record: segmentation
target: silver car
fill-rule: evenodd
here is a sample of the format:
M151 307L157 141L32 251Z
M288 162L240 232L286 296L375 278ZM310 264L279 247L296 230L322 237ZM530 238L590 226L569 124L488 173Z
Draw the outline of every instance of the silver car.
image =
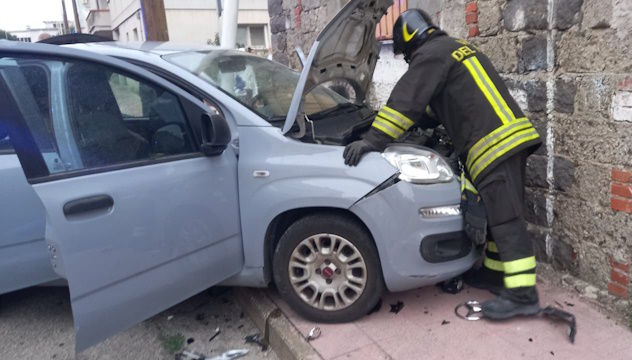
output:
M379 49L373 31L390 1L350 1L319 36L299 73L273 62L236 51L202 48L178 48L169 44L82 44L71 47L0 42L0 124L7 130L26 177L46 210L46 244L54 272L68 281L79 351L147 318L215 284L265 287L273 281L286 301L301 315L317 321L340 322L360 318L375 306L384 289L400 291L441 282L467 271L480 255L462 231L459 183L443 157L429 148L404 143L394 144L382 154L370 153L356 168L343 165L343 146L360 137L370 126L374 113L366 107L352 103L321 84L343 78L349 81L357 99L361 102L373 75Z

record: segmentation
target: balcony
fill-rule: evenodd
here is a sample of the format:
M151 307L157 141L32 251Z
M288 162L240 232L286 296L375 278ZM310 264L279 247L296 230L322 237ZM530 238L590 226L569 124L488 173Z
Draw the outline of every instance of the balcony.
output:
M110 14L109 9L93 9L95 10L90 10L86 19L88 29L89 33L99 35L107 33L111 38L111 25Z

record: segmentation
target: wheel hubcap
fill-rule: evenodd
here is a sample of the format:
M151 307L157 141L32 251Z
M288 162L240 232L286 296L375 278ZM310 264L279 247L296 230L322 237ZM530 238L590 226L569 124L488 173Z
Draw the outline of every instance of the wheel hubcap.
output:
M290 281L294 290L306 303L315 308L330 311L339 310L347 307L354 303L361 295L366 287L367 277L366 265L364 259L358 249L350 242L344 238L333 234L318 234L305 239L295 248L291 256L289 266Z

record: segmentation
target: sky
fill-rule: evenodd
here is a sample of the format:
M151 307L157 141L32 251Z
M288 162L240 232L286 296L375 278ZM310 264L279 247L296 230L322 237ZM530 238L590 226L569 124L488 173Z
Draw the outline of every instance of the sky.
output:
M25 29L28 24L31 28L43 27L42 21L47 20L62 20L62 11L61 0L0 0L0 29L7 30L18 30ZM65 0L68 20L73 21L72 0ZM76 0L79 4L81 0Z

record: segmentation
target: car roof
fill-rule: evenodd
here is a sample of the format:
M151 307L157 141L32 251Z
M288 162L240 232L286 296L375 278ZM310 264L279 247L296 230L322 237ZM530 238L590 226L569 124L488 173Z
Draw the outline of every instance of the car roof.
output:
M189 51L205 51L220 50L220 48L216 46L212 46L195 44L186 44L174 42L121 42L112 41L108 42L101 42L81 43L64 45L62 46L83 50L100 52L99 49L105 50L107 48L120 50L119 53L129 50L131 52L140 52L160 56Z

